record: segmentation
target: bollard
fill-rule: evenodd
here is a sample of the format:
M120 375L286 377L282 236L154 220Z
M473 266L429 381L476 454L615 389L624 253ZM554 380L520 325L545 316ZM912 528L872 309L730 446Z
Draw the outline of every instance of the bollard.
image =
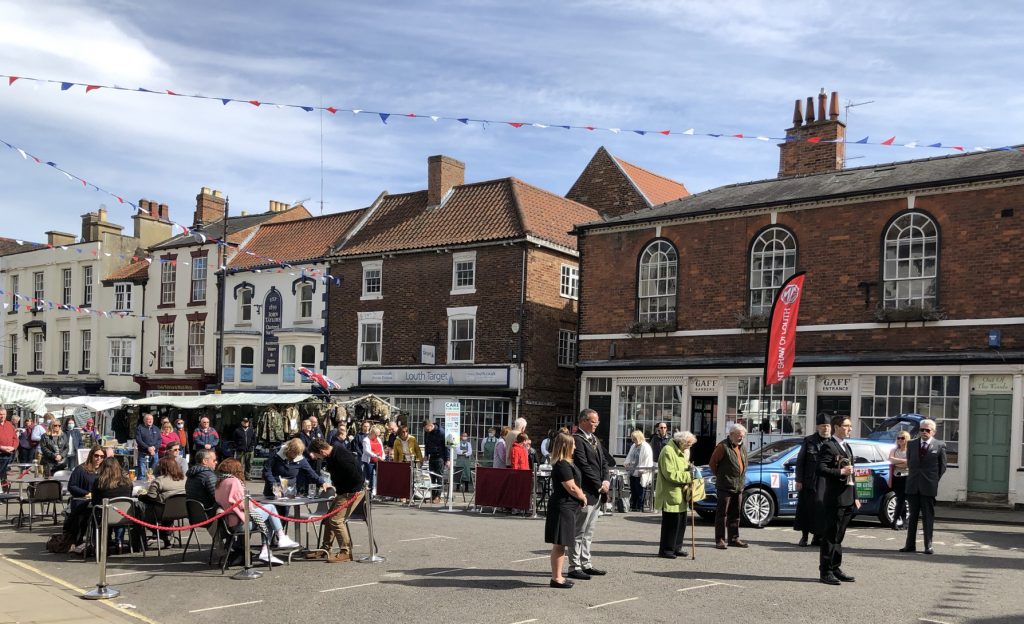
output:
M250 526L250 506L248 493L246 492L243 499L244 513L243 528L244 558L243 569L231 577L237 580L254 580L262 577L262 572L256 570L251 567L251 550L250 537L251 533Z
M106 563L108 538L109 530L108 521L109 499L103 499L101 508L102 510L101 525L98 542L96 546L99 559L99 579L95 589L83 594L82 598L90 600L111 599L120 596L120 591L108 586L106 580Z
M369 546L370 550L370 555L359 559L358 562L363 563L377 563L384 562L385 558L377 554L372 522L371 503L372 497L369 490L364 490L364 500L366 520L368 531Z

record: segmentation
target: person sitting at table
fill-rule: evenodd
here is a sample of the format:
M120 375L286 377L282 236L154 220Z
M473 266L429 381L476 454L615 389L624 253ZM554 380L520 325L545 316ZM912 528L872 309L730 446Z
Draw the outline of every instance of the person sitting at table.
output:
M147 520L155 524L159 521L163 506L169 496L185 493L185 476L181 469L176 457L166 453L160 459L154 472L157 476L150 482L146 493L139 496L139 500L146 505L147 513ZM167 533L154 536L162 539L164 548L170 548L170 537Z
M222 509L228 509L244 499L245 491L244 473L242 463L232 457L218 463L216 470L221 475L216 486L216 500ZM267 527L270 534L263 536L263 545L258 560L279 565L283 562L271 554L270 541L275 534L279 548L298 548L299 544L286 535L279 519L267 512L279 513L275 505L263 504L265 510L250 503L249 511L250 517L257 518ZM239 526L244 521L244 511L239 504L226 518L229 527ZM241 545L241 540L236 540L236 544ZM233 556L237 560L237 549Z
M165 453L166 448L169 444L179 442L179 437L175 431L174 431L170 421L165 419L161 424L160 429L160 440L158 450L158 454L161 458Z
M524 431L517 435L515 443L513 443L511 451L511 468L518 470L530 470L528 451L525 442L529 440L529 437Z
M495 443L493 457L492 467L497 468L504 468L508 467L506 461L507 451L505 438L510 430L508 426L503 426L499 435Z
M414 461L417 465L422 463L423 459L423 453L415 438L409 434L408 426L402 425L399 429L397 438L394 443L393 452L393 459L397 462L409 462Z
M101 446L96 445L91 448L86 460L72 471L68 482L67 489L71 498L62 531L67 542L73 545L70 552L81 554L85 548L85 542L84 537L88 527L92 489L97 477L98 468L106 458L106 454Z
M207 512L214 511L217 506L215 495L217 479L214 469L217 464L215 451L207 449L202 449L196 452L196 463L187 470L186 474L185 489L187 497L201 503Z
M187 460L181 455L180 448L180 444L176 441L167 444L162 454L162 457L170 457L174 458L184 476L188 470ZM155 476L160 476L159 465L159 461Z
M41 451L45 476L52 476L55 471L66 469L67 465L69 449L68 437L62 432L61 423L55 419L50 422L46 435L42 437L39 447Z
M119 462L116 458L110 457L103 460L98 468L95 480L91 489L91 504L93 508L102 504L104 499L109 499L132 496L133 484L128 474L123 471ZM121 555L124 550L124 541L125 527L118 527L114 529L116 553ZM101 539L109 539L109 536L102 536Z
M272 456L266 463L263 472L264 484L264 495L269 496L274 494L273 490L274 486L281 486L281 479L287 479L289 487L295 487L298 492L304 493L310 484L323 485L324 481L323 477L313 470L308 460L304 456L305 446L300 438L293 438L283 444L277 453Z

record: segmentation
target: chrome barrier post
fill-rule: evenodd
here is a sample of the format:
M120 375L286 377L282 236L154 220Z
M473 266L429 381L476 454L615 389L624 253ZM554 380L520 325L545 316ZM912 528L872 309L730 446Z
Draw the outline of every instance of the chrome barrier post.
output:
M410 471L410 493L408 501L408 505L411 507L414 503L415 488L416 470L416 465L415 458L409 459Z
M232 576L233 579L240 580L254 580L262 577L262 572L256 570L251 567L251 542L250 538L251 534L250 525L250 498L248 493L246 492L243 499L244 511L243 510L244 518L243 522L244 530L243 535L244 551L243 555L244 559L243 569Z
M106 563L108 544L108 538L109 530L108 521L109 499L104 498L102 502L102 513L100 533L100 538L97 542L96 546L99 557L99 578L96 588L82 595L82 598L90 600L111 599L116 598L120 595L120 591L108 586L106 576Z
M453 508L452 501L454 494L454 468L456 447L450 447L448 450L449 458L448 467L445 475L448 481L447 486L447 508L442 508L437 511L448 513L458 513L464 511L463 509L457 509Z
M366 520L368 531L369 546L370 550L370 555L359 559L358 562L363 563L379 563L385 561L385 557L381 556L377 553L375 540L372 521L371 504L371 498L368 490L364 495L364 500Z
M539 473L539 464L535 464L532 474L531 485L531 502L532 514L529 519L536 519L540 518L537 511L537 492Z

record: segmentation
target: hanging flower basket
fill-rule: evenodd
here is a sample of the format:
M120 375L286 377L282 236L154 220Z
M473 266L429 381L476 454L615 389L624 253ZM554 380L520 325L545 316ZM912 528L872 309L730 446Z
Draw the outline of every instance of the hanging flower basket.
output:
M626 333L633 337L638 337L647 334L669 333L676 330L676 324L675 320L660 320L656 321L639 321L632 324L626 328Z
M946 314L942 310L931 304L916 304L891 307L886 307L880 304L875 310L874 315L875 320L886 323L901 322L922 322L942 320L946 318Z

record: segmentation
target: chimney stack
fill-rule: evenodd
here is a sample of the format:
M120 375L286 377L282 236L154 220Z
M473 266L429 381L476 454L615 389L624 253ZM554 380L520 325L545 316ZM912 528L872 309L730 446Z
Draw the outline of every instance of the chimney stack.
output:
M50 246L54 247L70 245L74 244L76 239L73 234L56 231L46 231L47 238L47 242Z
M833 91L829 97L823 88L817 96L817 115L815 115L815 97L806 98L806 115L801 115L801 100L796 100L792 128L786 130L786 142L780 145L780 158L779 177L810 174L841 170L844 166L845 154L846 125L839 120L838 92Z
M202 187L200 192L196 198L196 209L194 214L193 227L198 227L211 224L224 218L225 212L225 201L221 191L211 189L207 187Z
M465 163L444 155L435 155L428 157L428 206L439 206L444 197L452 187L464 184L465 180Z
M102 241L105 234L119 235L123 227L106 221L106 217L107 213L105 205L101 205L97 212L92 212L82 215L82 233L80 242L87 242Z
M133 216L134 231L132 236L138 240L140 247L147 248L172 236L167 204L158 204L158 202L145 199L138 200L139 212Z

